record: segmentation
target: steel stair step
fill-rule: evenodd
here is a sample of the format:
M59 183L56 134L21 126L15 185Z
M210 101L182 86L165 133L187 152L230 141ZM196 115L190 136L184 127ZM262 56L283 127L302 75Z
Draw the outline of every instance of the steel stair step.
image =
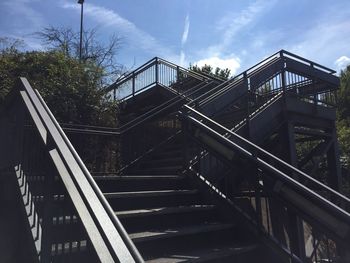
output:
M206 233L210 233L223 230L228 230L232 229L235 225L233 224L211 223L199 225L173 228L157 230L151 230L142 232L134 233L129 234L130 237L136 245L141 242L147 242L161 239L162 240L171 238L175 237L184 236L194 235Z
M173 166L182 165L183 159L182 157L174 157L170 158L154 159L153 158L146 160L139 165L139 167L146 167L155 166L159 167L166 166Z
M231 224L218 222L205 222L203 223L184 226L183 225L172 227L146 229L141 232L129 233L130 237L138 249L142 254L145 260L163 257L165 255L169 255L181 251L196 250L205 247L209 247L212 243L221 246L236 237L235 232L237 229L235 224Z
M120 211L116 212L116 215L120 218L140 217L152 215L176 214L189 212L204 211L209 211L215 208L215 206L213 205L193 205L189 206L169 207L156 208L144 209L132 210Z
M162 257L146 260L147 263L165 263L196 262L196 263L203 262L251 262L244 259L247 253L253 253L255 249L259 246L255 244L234 244L221 247L222 246L213 246L208 248L195 250L196 251L177 251L173 254ZM240 259L242 261L236 261Z
M190 194L194 194L198 192L197 190L160 190L158 191L146 191L126 192L108 193L104 193L104 194L107 199L110 198L119 198L138 197L151 197L155 196L159 197L163 196L176 195Z
M132 170L129 170L128 173L141 174L150 174L154 175L158 174L167 175L167 174L171 175L182 169L182 165L179 165L175 166L158 167L140 168L136 168Z
M181 150L166 150L168 151L163 151L153 154L152 157L154 159L172 158L182 157L183 155L183 151Z
M102 192L116 192L139 191L162 190L174 190L184 188L188 185L187 180L184 176L172 175L156 175L158 176L150 175L124 175L122 176L98 176L94 177L95 180Z
M215 220L216 216L217 208L213 205L204 204L202 205L196 204L194 205L181 206L154 208L149 208L134 210L122 211L116 212L116 214L128 232L138 232L142 231L146 228L159 228L182 226L198 224Z
M152 208L170 206L190 205L195 204L202 204L198 190L159 190L157 191L143 191L127 192L109 193L105 193L105 196L110 204L114 211L131 210L147 208Z

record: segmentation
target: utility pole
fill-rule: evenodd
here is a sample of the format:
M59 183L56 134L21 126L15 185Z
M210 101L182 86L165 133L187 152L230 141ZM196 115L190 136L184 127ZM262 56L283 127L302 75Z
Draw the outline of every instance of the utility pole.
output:
M84 0L78 0L78 4L81 4L81 11L80 28L80 37L79 54L79 59L81 62L82 56L82 44L83 38L82 40L83 34L83 8Z

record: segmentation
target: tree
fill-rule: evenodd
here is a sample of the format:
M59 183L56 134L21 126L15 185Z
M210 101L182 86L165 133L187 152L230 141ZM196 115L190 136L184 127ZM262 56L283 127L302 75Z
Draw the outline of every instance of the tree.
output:
M337 106L338 106L337 117L337 125L339 142L342 155L343 164L349 168L350 162L350 64L345 70L341 71L340 78L340 88L337 95L338 99Z
M94 29L83 31L82 56L82 61L86 69L92 71L95 69L102 69L103 74L101 80L105 84L119 77L123 73L124 68L121 64L117 63L117 53L121 46L122 39L113 33L110 38L108 43L106 44L97 41L97 30ZM51 26L43 29L43 30L34 34L36 36L42 41L43 45L47 47L49 51L59 51L66 55L67 57L77 59L79 59L80 33L70 28L59 28ZM98 72L97 76L101 78L101 72Z
M102 87L103 70L93 63L89 63L89 70L86 70L86 64L80 63L77 59L69 57L63 52L58 50L46 51L38 51L26 52L20 51L15 48L7 48L0 51L0 105L7 93L14 88L20 76L27 77L31 85L38 90L59 122L66 123L103 126L113 127L117 126L117 105L105 93ZM106 162L112 160L116 170L118 167L118 158L112 158L112 153L114 157L118 154L118 146L112 143L112 145L109 137L103 136L102 137L68 133L69 138L76 149L83 159L89 169L95 170L97 166L100 167Z
M96 66L92 73L86 70L85 66L75 59L68 57L63 53L58 51L52 51L42 52L38 51L28 52L22 52L15 49L5 49L0 52L0 103L11 89L15 86L16 82L20 76L27 77L33 87L38 89L53 112L57 119L61 122L71 122L79 124L115 125L115 115L108 116L106 112L117 109L104 93L101 88L101 83L100 79L103 75L102 71Z
M340 72L340 88L338 94L338 104L337 102L338 108L338 119L342 119L342 120L350 118L350 64L349 66Z
M341 71L340 78L340 88L337 95L338 99L337 104L338 107L337 112L337 125L338 139L340 148L341 156L341 162L343 169L343 189L344 193L350 196L350 134L350 65L345 69Z
M5 53L13 52L17 50L21 47L23 47L24 43L23 41L18 39L6 37L0 37L0 52L2 53L6 52Z
M229 78L231 71L230 69L226 68L227 69L222 69L218 67L215 68L215 69L210 65L205 64L204 66L200 67L197 65L191 65L191 63L189 69L199 73L202 73L214 76L216 76L224 80L226 80Z

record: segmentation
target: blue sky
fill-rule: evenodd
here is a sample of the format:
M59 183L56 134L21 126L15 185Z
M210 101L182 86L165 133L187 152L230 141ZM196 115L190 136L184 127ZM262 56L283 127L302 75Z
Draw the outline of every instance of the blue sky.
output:
M156 56L187 67L189 63L201 65L205 63L230 68L233 74L238 73L251 66L267 56L281 49L285 49L329 67L339 70L350 63L350 0L326 0L254 0L250 1L234 0L85 0L84 9L84 25L88 28L98 28L99 40L106 41L113 32L123 38L123 44L118 54L119 62L129 67L137 66ZM24 39L27 44L27 49L42 49L41 43L30 34L50 25L61 27L66 26L79 30L80 6L75 0L0 0L0 35Z

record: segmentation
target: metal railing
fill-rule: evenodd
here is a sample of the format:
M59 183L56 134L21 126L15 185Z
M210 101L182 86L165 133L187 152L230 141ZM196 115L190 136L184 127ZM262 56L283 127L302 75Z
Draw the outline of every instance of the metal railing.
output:
M202 108L206 105L226 94L233 89L244 87L248 96L255 100L257 96L267 95L278 92L282 90L291 92L306 96L317 96L319 94L317 98L322 99L328 94L332 93L338 88L339 80L334 74L337 73L333 70L301 57L284 50L281 50L268 57L250 68L217 86L206 93L196 98L189 106ZM311 90L310 87L318 87ZM320 83L325 85L320 87ZM301 67L300 71L297 67ZM308 69L307 73L304 69Z
M194 142L196 146L192 146L190 150L186 155L189 162L187 166L190 172L207 181L208 185L226 199L250 221L265 236L278 247L294 262L306 262L305 257L314 262L338 262L350 242L350 199L316 180L294 167L212 120L189 106L185 106L181 115L183 130L188 142ZM293 242L292 233L287 229L293 229L292 223L284 219L283 213L295 213L302 218L305 240L298 245L306 245L300 249L306 250L305 254L296 254L294 246L297 242ZM202 162L203 151L211 153L210 158ZM226 172L219 176L217 172L220 168L225 167ZM198 155L195 159L188 157Z
M160 58L155 57L127 75L121 77L118 81L106 88L106 93L111 92L113 93L113 98L121 101L131 98L145 90L156 85L161 85L166 88L171 88L179 92L184 92L178 84L182 84L182 82L191 80L206 81L213 81L222 82L223 80L217 77L205 74L201 74L184 68Z
M23 202L28 218L28 226L31 230L33 241L36 246L36 260L41 262L64 261L107 262L143 262L142 258L102 193L84 164L41 97L38 91L34 90L25 78L21 78L17 89L10 105L3 113L1 119L3 127L9 127L8 133L11 134L11 129L17 131L7 148L0 149L13 154L8 166L16 170L18 185L23 197Z
M89 168L93 173L105 173L120 174L127 167L136 160L139 160L148 153L155 147L176 134L181 128L177 120L176 113L184 104L216 85L214 81L202 82L179 94L134 119L118 128L113 128L81 125L63 124L64 130L68 135Z
M221 84L216 80L209 80L201 75L184 69L176 65L158 58L153 59L131 73L127 75L111 86L108 90L115 90L120 88L125 84L128 90L132 90L133 97L136 91L148 87L150 83L154 83L158 78L158 85L173 90L176 95L171 99L159 105L147 112L135 118L120 128L114 128L86 126L82 127L69 125L64 128L77 145L84 145L85 137L93 136L95 142L91 149L104 148L94 156L88 156L90 152L81 150L80 153L86 155L85 161L89 164L94 163L89 167L92 171L115 173L135 160L147 153L151 148L178 131L178 128L164 133L164 137L160 134L158 139L154 139L155 135L150 132L146 135L143 131L151 129L161 131L162 123L176 122L174 115L167 120L163 117L179 108L184 102L201 110L216 101L221 106L220 98L232 89L242 89L240 96L225 96L233 103L240 103L240 108L244 107L245 117L241 117L235 121L242 122L242 118L248 121L250 113L255 112L277 94L281 93L295 94L303 97L303 99L317 104L328 105L322 98L334 98L332 92L318 95L306 95L300 92L312 84L311 80L302 75L286 71L283 57L294 58L306 65L316 65L316 63L306 60L282 50L265 59L237 76ZM185 89L181 88L187 84L172 81L182 73L182 82L193 79L197 80L204 79L194 86L190 85ZM143 78L144 82L141 89L131 87L136 83L133 78L146 75L152 76ZM123 147L130 152L122 154L117 152L116 148L122 149L121 142L129 147ZM132 135L145 141L128 138ZM120 156L124 156L121 163L116 163ZM233 121L227 127L232 128L236 123ZM219 115L221 110L216 110L214 114ZM259 78L261 73L265 78ZM104 156L104 161L98 156ZM330 75L335 71L329 70ZM111 146L107 151L107 144Z

